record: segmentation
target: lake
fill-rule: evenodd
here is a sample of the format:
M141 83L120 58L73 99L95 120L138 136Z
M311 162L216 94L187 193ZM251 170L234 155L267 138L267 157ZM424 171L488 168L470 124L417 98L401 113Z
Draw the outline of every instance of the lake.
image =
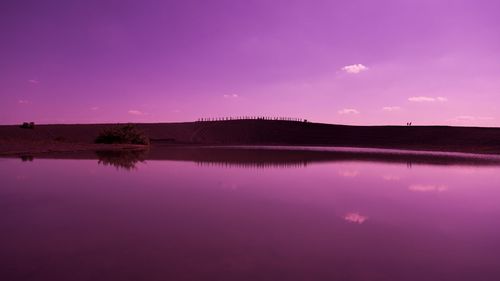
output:
M25 156L17 158L0 158L0 222L0 274L2 280L326 280L500 280L500 162L498 158L454 153L435 153L345 149L306 148L232 147L176 148L160 147L147 152L107 152Z

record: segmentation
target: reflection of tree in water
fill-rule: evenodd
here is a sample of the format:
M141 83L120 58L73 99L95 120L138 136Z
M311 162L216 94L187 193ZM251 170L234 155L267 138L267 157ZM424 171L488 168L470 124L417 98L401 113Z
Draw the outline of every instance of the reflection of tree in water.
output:
M116 151L96 151L98 159L98 164L101 164L105 166L113 166L119 169L121 168L126 170L130 170L135 169L138 162L145 162L145 157L147 150L118 150Z

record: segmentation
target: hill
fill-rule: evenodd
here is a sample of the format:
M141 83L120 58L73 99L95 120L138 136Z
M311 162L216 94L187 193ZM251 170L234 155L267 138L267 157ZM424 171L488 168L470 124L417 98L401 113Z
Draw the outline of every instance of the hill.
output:
M500 153L500 128L459 127L437 126L354 126L289 121L267 120L230 120L224 121L173 123L144 123L135 125L152 139L152 145L165 144L240 145L292 145L373 147L449 151L458 151L482 153ZM76 145L88 147L93 143L99 132L106 128L115 126L118 124L75 124L73 125L37 125L35 129L24 129L17 126L0 126L0 144L4 153L12 150L16 146L23 146L42 147L50 144L52 147Z

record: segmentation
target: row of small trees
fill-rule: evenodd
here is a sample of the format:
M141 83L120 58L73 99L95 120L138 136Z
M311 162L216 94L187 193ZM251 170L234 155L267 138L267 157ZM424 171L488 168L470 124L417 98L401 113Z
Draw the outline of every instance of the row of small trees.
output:
M198 118L198 122L219 121L240 120L268 120L285 121L306 122L307 122L307 119L298 118L290 117L279 117L259 116L239 116L235 117L214 117L202 118Z

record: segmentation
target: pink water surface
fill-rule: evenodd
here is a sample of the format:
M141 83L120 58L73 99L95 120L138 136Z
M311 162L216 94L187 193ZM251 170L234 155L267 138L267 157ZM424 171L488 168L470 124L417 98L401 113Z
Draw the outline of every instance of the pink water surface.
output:
M500 280L500 175L498 166L434 165L410 165L369 161L349 161L310 163L306 165L274 166L203 165L188 161L148 161L140 163L131 171L98 164L96 160L71 160L37 159L31 162L23 162L18 159L0 159L0 222L0 276L5 280L417 280Z

